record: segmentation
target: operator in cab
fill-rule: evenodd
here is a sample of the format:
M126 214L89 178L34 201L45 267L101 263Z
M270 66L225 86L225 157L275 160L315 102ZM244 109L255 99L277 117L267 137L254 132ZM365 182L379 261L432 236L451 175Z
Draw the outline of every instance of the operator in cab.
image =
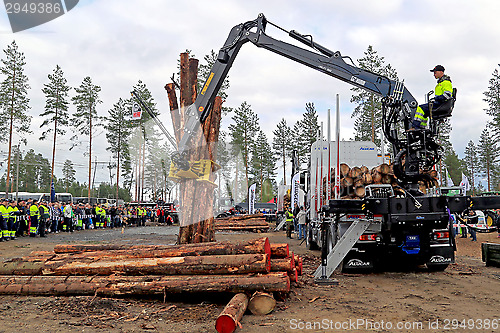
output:
M432 105L432 109L434 110L451 98L452 98L453 90L451 78L447 75L444 74L445 68L441 65L437 65L429 72L433 72L434 76L437 80L437 84L434 90L436 96L430 100L429 103L419 105L417 109L414 117L412 123L412 129L423 129L427 126L428 118L430 114L430 110L429 106Z

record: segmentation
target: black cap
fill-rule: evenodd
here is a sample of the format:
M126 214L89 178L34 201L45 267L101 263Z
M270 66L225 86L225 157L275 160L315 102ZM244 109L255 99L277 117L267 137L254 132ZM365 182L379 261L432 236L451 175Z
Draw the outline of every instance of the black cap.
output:
M432 69L431 68L430 72L441 71L443 71L444 73L445 69L442 65L437 65Z

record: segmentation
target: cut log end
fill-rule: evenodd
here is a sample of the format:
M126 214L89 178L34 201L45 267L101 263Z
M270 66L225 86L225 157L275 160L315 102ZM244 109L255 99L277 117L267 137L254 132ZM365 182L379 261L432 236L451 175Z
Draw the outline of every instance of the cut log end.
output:
M243 293L239 293L234 296L226 306L218 317L216 321L216 330L220 333L232 333L236 328L248 306L248 297Z
M266 315L270 313L274 310L276 305L276 301L273 296L267 293L259 292L255 292L253 296L249 300L248 308L251 313L255 315Z
M231 333L235 331L237 325L231 317L227 315L221 315L216 321L216 330L220 333Z

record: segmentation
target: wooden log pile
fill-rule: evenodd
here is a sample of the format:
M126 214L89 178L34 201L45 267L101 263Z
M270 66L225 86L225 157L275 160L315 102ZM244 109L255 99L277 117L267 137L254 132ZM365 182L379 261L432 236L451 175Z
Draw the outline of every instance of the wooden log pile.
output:
M252 314L261 316L266 315L272 312L276 305L276 301L271 293L257 291L249 298L247 294L243 293L238 294L233 297L218 317L215 323L216 330L220 333L231 333L235 331L238 326L241 327L240 322L247 308ZM294 255L294 253L289 251L289 245L286 243L276 243L270 244L271 260L271 274L286 272L291 282L298 282L298 278L302 273L302 258Z
M128 246L122 245L57 245L52 252L33 252L29 256L2 261L0 265L0 294L39 295L98 295L107 297L129 295L149 295L186 292L190 293L213 292L252 293L256 291L267 292L290 292L290 281L296 281L301 272L297 268L298 258L288 251L287 244L270 244L267 236L259 239L239 243L221 242L213 242L200 244Z
M392 185L396 193L402 191L394 174L392 166L384 163L371 169L365 166L357 167L351 167L344 163L340 164L340 173L341 183L340 190L342 199L350 199L363 198L366 194L366 186L372 184L387 184ZM437 172L433 170L426 173L428 181L424 182L422 180L419 184L420 189L424 194L428 188L438 186L437 177ZM326 197L326 185L327 179L323 176L323 196ZM335 169L331 168L331 179L335 179ZM332 190L331 197L334 197L334 189L332 185Z
M214 226L216 231L238 231L261 232L267 232L270 226L268 222L267 223L263 214L253 214L251 215L239 215L216 219Z

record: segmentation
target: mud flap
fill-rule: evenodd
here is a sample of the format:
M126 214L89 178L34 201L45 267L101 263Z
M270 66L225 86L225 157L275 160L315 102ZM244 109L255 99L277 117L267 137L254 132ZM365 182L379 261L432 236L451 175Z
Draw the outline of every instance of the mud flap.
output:
M452 246L446 246L444 247L439 247L431 248L429 257L426 263L428 267L440 265L447 265L453 263L455 263L455 258L453 248Z
M370 271L374 269L374 259L365 252L360 252L354 249L347 254L348 255L344 259L342 265L342 272L365 271Z

